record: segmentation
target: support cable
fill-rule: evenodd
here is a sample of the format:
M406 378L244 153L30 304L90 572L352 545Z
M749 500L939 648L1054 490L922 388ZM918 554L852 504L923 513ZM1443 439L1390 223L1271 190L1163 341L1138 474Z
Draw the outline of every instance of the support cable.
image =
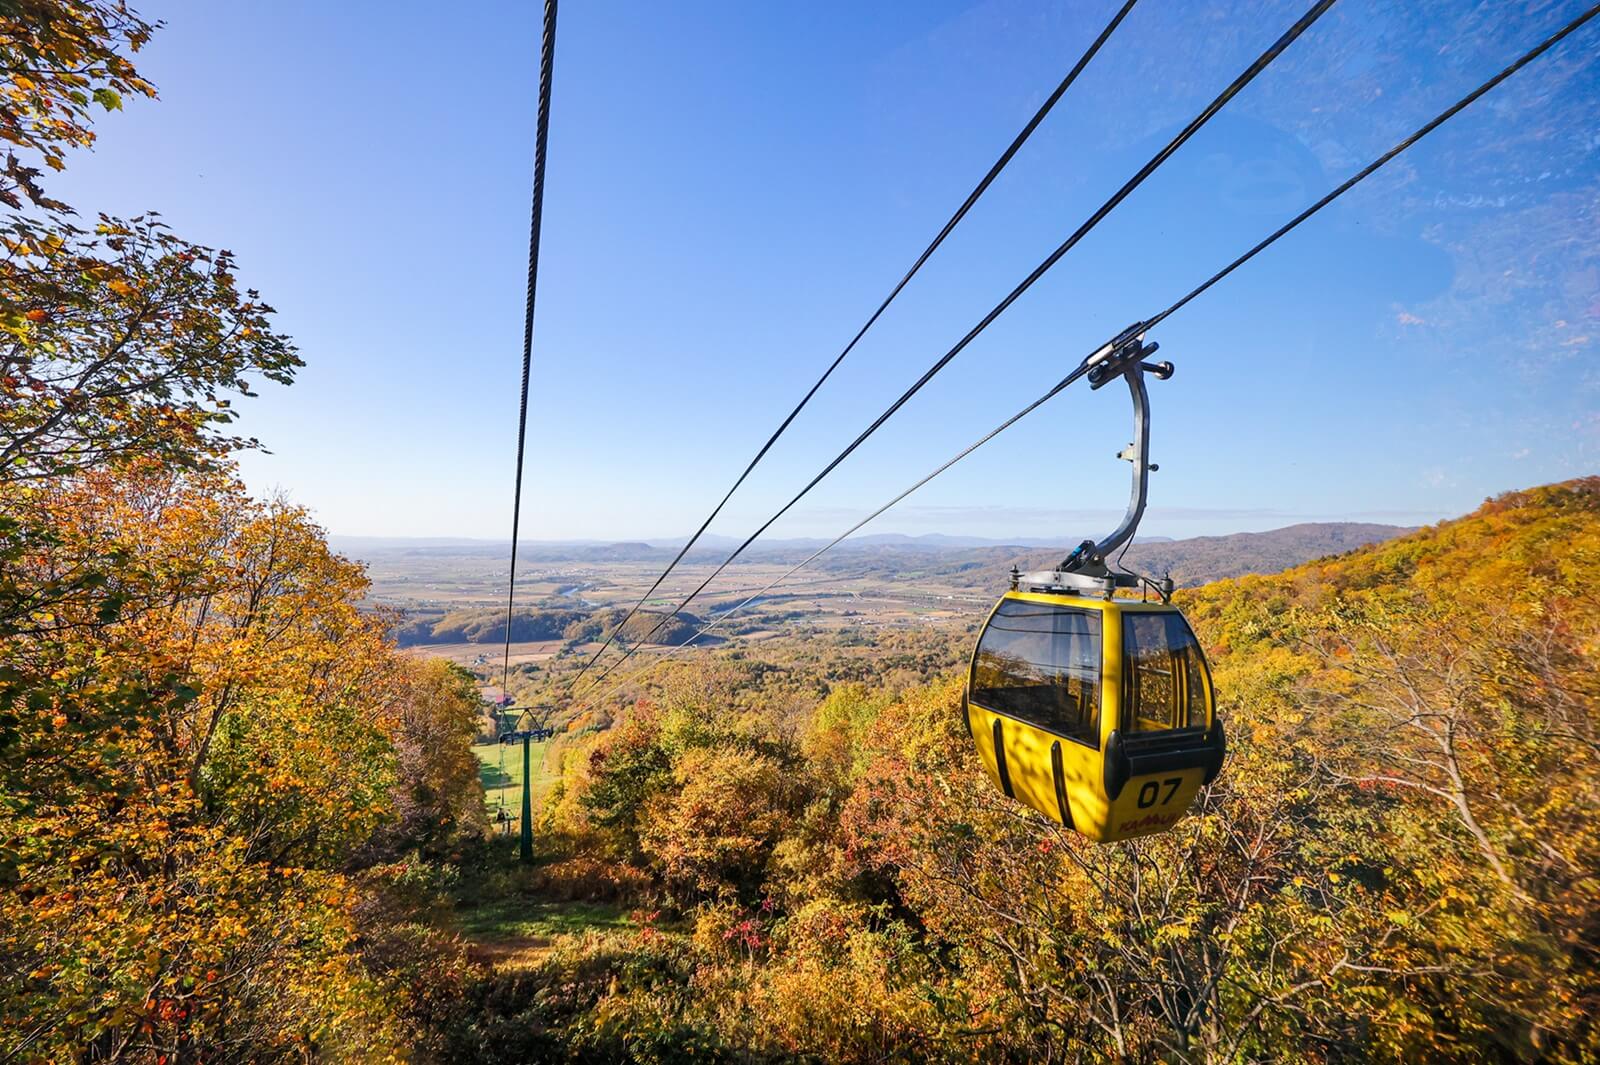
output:
M509 657L512 634L518 540L519 534L529 392L545 176L557 9L558 0L545 0L541 47L534 167L525 307L512 531L507 597L506 624L502 677L502 696L509 696Z
M1109 343L1096 350L1049 390L821 548L755 593L722 613L673 650L613 685L600 698L610 695L721 626L789 578L979 448L1059 394L1096 365L1126 336L1139 336L1165 320L1347 192L1599 14L1600 4L1596 4L1399 142L1306 209L1155 316L1135 324ZM608 670L597 679L596 686L612 671Z
M1600 13L1600 4L1591 7L1556 32L1380 156L1211 277L1144 324L1147 329L1156 326L1362 181L1564 39Z
M1280 55L1337 1L1319 0L1310 9L1142 167L932 366L780 509L770 517L718 565L716 569L669 613L662 615L653 627L607 670L607 674L631 656L696 597L767 530L823 480L1047 272L1092 229ZM588 666L573 680L574 686L587 670Z
M1076 376L1069 377L894 497L841 534L756 592L710 621L691 637L643 669L618 683L619 687L674 656L723 625L792 576L975 451L1045 403L1067 387ZM612 670L608 668L597 680L596 684L602 683Z
M614 628L572 681L575 686L605 652L702 536L752 472L832 374L852 351L1001 173L1110 37L1138 0L1126 0L1070 70L899 281L757 452L707 517L646 591Z

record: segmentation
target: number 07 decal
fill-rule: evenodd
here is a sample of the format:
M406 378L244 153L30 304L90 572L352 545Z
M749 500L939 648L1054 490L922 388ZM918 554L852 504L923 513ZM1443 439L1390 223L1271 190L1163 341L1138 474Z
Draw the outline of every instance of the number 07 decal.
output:
M1159 781L1149 781L1141 787L1137 797L1137 804L1139 808L1148 808L1157 804L1159 798L1160 805L1166 805L1172 800L1182 783L1182 778L1169 778ZM1167 789L1164 797L1161 796L1161 789L1164 785Z

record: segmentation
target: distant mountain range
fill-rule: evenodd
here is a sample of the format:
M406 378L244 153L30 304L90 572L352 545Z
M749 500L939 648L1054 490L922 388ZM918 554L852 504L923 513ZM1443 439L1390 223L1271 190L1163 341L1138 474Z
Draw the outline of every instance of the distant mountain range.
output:
M1153 578L1170 575L1180 588L1250 573L1272 573L1325 556L1336 555L1413 531L1405 527L1366 523L1305 523L1265 532L1199 537L1181 540L1138 540L1116 558L1127 568ZM902 581L923 576L960 587L988 590L1003 582L1013 565L1024 572L1050 569L1061 561L1074 544L1058 544L1045 548L1016 545L938 548L921 545L857 543L848 551L844 545L813 563L813 569L842 576L859 576ZM796 551L794 562L806 556Z
M1304 523L1269 531L1162 541L1139 539L1120 558L1125 567L1151 577L1171 576L1178 586L1193 586L1248 573L1274 573L1319 558L1339 554L1415 531L1411 528L1371 523ZM1020 554L987 549L966 560L979 583L991 584L1014 564L1024 571L1048 569L1061 561L1064 553L1058 548L1048 552L1032 551Z
M436 537L432 538L385 537L332 535L328 538L336 550L347 553L433 550L441 548L507 554L508 540ZM1003 546L1048 548L1060 542L1060 537L1035 537L992 538L934 533L918 535L887 533L854 537L840 547L888 545L937 549ZM593 540L521 541L519 552L532 551L546 556L559 552L580 552L566 557L590 558L598 554L614 556L629 554L645 557L665 552L676 553L687 536L641 540L613 541ZM751 551L771 551L814 550L829 541L822 538L790 538L758 541ZM702 537L697 547L727 550L741 542L733 537L710 534ZM1140 538L1149 543L1172 541L1172 537L1153 536Z
M1169 575L1182 587L1249 573L1272 573L1321 557L1342 553L1412 531L1406 527L1370 523L1302 523L1275 530L1175 540L1163 537L1139 538L1121 559L1127 567L1153 577ZM992 587L1014 565L1025 571L1051 568L1075 543L1021 538L1019 542L938 534L916 536L881 534L850 539L814 564L819 570L903 579L916 574L934 575L976 587ZM624 540L620 542L523 542L518 558L531 563L669 562L681 545ZM331 537L335 549L365 560L403 556L506 558L509 543L482 540ZM791 539L757 543L748 554L769 562L798 562L827 542L821 539ZM688 562L719 563L734 541L716 537L692 550Z

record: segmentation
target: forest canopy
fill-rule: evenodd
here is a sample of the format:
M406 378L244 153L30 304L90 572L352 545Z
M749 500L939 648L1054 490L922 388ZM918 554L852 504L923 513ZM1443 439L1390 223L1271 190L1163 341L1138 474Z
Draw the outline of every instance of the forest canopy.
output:
M1600 856L1600 690L1600 477L1510 494L1457 521L1277 575L1224 581L1188 593L1183 602L1209 651L1230 735L1230 763L1194 814L1167 835L1097 847L1012 803L988 785L962 721L958 675L921 685L840 684L796 715L779 671L739 658L678 668L585 750L570 752L541 824L561 855L540 883L637 904L637 929L574 942L526 971L488 979L442 1043L460 1060L629 1058L640 1041L665 1057L727 1054L740 1060L950 1060L1591 1061L1600 1050L1594 876Z
M628 613L622 609L591 610L547 609L519 609L512 613L511 638L513 642L563 640L581 643L603 638L624 621ZM440 617L411 619L396 627L393 634L400 646L452 643L503 644L506 639L506 612L497 608L452 611ZM660 645L676 645L691 639L703 624L694 614L683 612L663 623L661 612L641 611L622 626L620 637L629 644L643 641Z

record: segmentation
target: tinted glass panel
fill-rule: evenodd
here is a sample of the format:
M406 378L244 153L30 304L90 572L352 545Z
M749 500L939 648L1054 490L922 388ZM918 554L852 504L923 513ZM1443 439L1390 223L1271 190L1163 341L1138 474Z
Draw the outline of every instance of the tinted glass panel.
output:
M1101 633L1099 614L1016 600L1003 600L980 639L972 677L972 700L981 706L1033 724L1057 734L1098 746L1100 697Z
M1122 727L1135 731L1151 731L1205 726L1204 660L1196 640L1184 619L1177 613L1124 614L1123 640L1125 721Z

